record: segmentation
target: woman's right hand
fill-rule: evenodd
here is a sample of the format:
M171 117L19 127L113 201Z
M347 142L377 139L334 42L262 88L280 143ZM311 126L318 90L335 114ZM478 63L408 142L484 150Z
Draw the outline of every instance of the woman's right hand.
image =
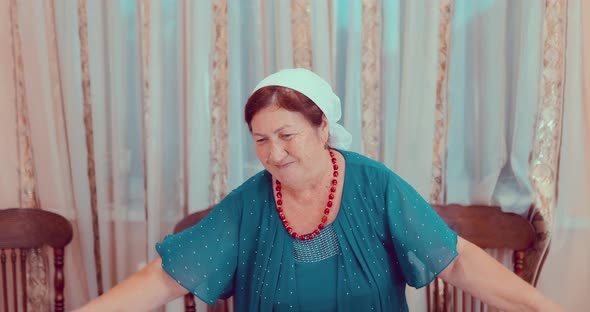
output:
M107 311L148 311L156 308L187 293L187 290L180 285L163 270L162 266L161 257L150 263L144 268L114 287L109 291L80 308L74 311L82 312Z

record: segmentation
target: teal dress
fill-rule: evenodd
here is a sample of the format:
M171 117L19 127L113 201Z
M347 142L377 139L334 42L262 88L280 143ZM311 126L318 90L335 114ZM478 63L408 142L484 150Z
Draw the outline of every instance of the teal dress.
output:
M308 241L295 240L287 233L278 216L274 202L271 176L266 170L258 173L228 195L198 224L178 234L167 236L155 246L161 257L164 270L181 285L205 302L212 304L219 298L235 296L235 311L408 311L405 294L406 284L418 288L427 285L456 258L457 234L450 229L424 199L409 185L384 165L353 152L340 151L346 160L346 167L341 206L336 219L315 238Z

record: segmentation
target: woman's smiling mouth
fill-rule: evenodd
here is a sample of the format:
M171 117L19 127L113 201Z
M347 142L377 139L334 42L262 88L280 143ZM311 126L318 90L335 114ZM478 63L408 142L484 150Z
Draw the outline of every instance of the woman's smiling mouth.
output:
M283 169L287 168L289 165L293 163L294 162L287 162L289 163L279 164L275 165L276 168L277 166L277 168L282 170Z

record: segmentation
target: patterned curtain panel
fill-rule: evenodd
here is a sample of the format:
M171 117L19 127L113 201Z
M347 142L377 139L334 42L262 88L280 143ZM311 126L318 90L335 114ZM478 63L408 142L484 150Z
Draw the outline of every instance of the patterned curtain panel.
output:
M0 0L0 65L0 141L4 147L0 167L0 207L32 207L60 212L74 223L74 241L66 250L66 310L70 310L106 291L156 257L154 246L186 214L203 209L218 201L260 169L241 109L258 80L282 68L309 67L330 82L343 103L343 124L354 135L351 149L387 164L433 203L500 205L506 211L527 214L532 204L536 209L532 217L546 225L546 237L538 249L539 260L553 242L540 287L546 289L558 279L563 291L548 291L555 300L576 311L581 301L575 276L563 282L554 269L567 266L565 258L589 262L590 256L578 254L571 246L590 231L587 188L590 127L588 86L590 67L589 6L582 0L512 1L469 1L465 0L409 1L216 0L30 1ZM29 263L34 295L29 309L42 312L49 296L47 276L52 272L42 249ZM422 292L410 292L408 297L412 311L425 308ZM167 305L169 311L181 311L181 301ZM552 256L560 251L570 252L564 259Z

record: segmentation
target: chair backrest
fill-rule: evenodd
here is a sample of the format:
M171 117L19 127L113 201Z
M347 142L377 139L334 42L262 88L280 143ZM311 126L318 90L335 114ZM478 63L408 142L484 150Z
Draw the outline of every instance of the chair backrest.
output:
M198 223L212 210L214 206L211 206L206 209L202 211L196 212L188 215L181 220L175 225L174 229L174 233L180 232ZM218 300L216 304L212 306L208 306L207 312L225 312L229 311L229 301L232 299L228 299L224 300ZM194 296L190 293L189 293L184 296L185 308L185 312L196 312L196 305L194 300Z
M533 261L527 261L527 256L532 255L531 250L535 248L537 240L538 230L534 227L534 223L528 219L518 214L502 212L499 207L473 205L471 206L449 205L433 205L434 208L447 224L463 238L484 249L505 249L513 251L513 272L529 283L534 285L537 274L540 269L539 265L533 265ZM427 311L485 311L491 308L461 290L449 285L437 277L427 288Z
M39 209L18 208L0 209L0 257L2 281L2 291L4 311L8 311L9 301L13 303L14 311L19 311L18 294L17 257L20 261L20 282L22 298L22 310L27 311L26 263L28 250L39 248L45 245L52 247L54 256L55 274L53 284L55 292L54 305L54 311L59 312L64 311L64 274L63 270L64 260L64 248L71 242L73 234L72 227L69 221L57 214ZM7 262L12 270L12 298L8 298L8 283ZM10 261L6 261L9 256Z

